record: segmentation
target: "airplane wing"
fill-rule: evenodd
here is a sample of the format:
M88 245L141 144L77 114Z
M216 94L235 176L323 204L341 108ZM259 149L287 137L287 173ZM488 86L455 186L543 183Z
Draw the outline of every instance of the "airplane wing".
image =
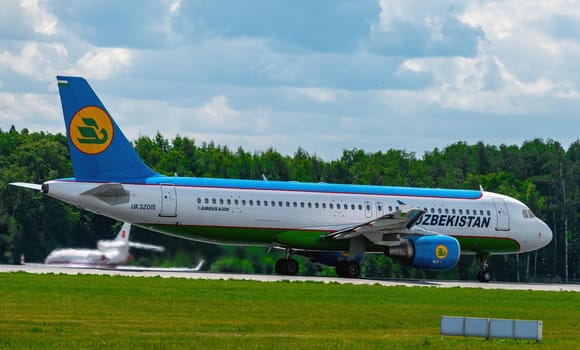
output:
M409 229L417 222L424 213L425 212L421 209L414 208L405 212L399 211L393 212L367 222L322 235L321 238L338 240L351 239L361 235L399 233L404 230Z
M13 183L9 183L9 185L26 188L41 191L42 189L42 185L38 184L29 183L19 182L11 182Z
M136 242L131 242L130 240L129 245L129 247L138 249L151 250L159 252L163 252L164 251L164 247L160 246L142 243Z

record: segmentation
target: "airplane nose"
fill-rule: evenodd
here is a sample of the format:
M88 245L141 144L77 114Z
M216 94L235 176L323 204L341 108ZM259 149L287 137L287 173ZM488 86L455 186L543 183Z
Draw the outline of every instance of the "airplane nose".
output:
M551 241L553 237L553 233L549 226L541 220L542 226L538 234L538 238L542 243L542 247L548 245Z

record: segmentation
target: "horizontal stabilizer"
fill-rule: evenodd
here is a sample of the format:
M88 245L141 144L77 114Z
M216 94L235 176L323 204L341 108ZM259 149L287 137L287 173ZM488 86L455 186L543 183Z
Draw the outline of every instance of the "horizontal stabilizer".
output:
M14 183L9 183L10 185L20 187L27 188L40 191L42 190L42 185L38 184L29 183L17 182L12 182Z
M125 190L122 184L118 183L106 183L93 188L89 190L82 193L82 195L91 195L96 197L110 205L115 205L127 203L129 202L129 191Z

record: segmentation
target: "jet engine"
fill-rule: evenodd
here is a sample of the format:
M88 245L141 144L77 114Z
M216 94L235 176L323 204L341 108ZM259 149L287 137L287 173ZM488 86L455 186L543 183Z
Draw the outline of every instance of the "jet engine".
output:
M422 236L424 235L416 235L404 240L398 245L388 247L385 251L385 255L397 259L410 266L432 270L446 270L452 268L457 264L460 254L460 247L459 243L454 237L442 235Z

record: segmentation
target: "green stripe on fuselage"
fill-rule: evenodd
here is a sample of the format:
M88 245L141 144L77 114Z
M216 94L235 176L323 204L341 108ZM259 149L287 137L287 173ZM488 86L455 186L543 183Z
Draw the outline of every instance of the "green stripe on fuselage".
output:
M318 250L349 251L349 240L320 239L320 236L327 232L316 230L308 230L261 228L230 227L194 226L166 225L142 225L160 232L191 240L222 244L262 245L267 246L274 244L290 247L297 249ZM507 238L483 237L468 237L454 236L459 241L462 252L470 252L475 253L480 252L497 253L501 254L518 252L520 248L518 243L514 240ZM384 247L367 244L367 252L384 252Z
M317 230L292 230L264 228L222 227L200 226L156 225L146 225L154 230L187 239L214 243L227 244L262 245L271 245L275 243L281 246L286 246L298 249L327 250L343 251L349 249L349 241L344 241L328 239L324 240L319 237L326 232Z
M507 238L491 237L468 237L454 236L459 241L462 252L483 252L501 254L518 252L520 248L519 244L515 240Z

